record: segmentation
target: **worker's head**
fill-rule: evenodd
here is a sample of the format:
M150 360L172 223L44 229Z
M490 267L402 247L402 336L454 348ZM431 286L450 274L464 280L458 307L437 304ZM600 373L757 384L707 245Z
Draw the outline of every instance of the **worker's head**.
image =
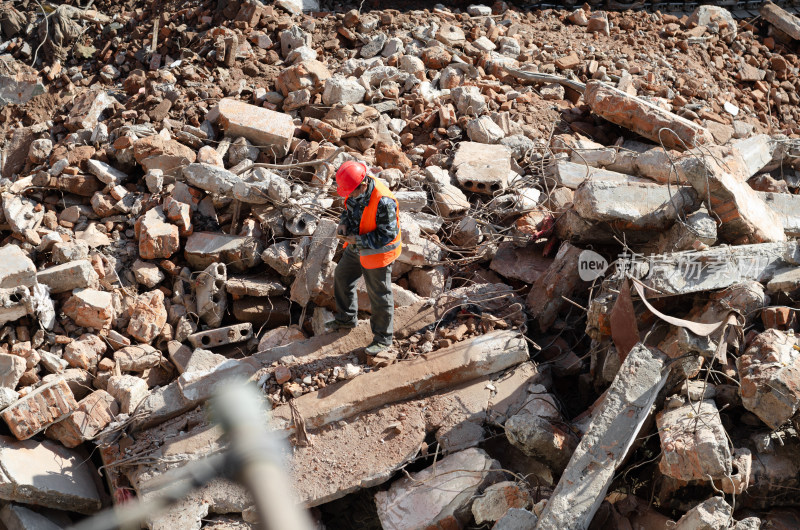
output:
M366 177L367 171L366 165L362 163L354 161L346 161L340 167L336 173L337 192L340 196L345 198L351 195L356 196L361 195L365 190L368 184Z

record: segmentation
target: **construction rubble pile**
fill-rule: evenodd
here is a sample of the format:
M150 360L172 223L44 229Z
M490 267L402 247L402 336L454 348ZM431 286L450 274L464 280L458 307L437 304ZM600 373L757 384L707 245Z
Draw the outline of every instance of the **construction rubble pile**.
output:
M262 394L297 503L310 510L317 528L432 529L800 528L800 325L795 299L800 293L800 58L800 19L766 2L757 21L708 5L688 14L580 9L527 11L510 5L354 5L310 0L130 1L51 6L25 0L0 4L0 129L3 133L0 200L0 529L63 529L105 509L163 498L176 470L231 447L225 431L207 412L205 403L229 381L250 382ZM396 333L391 349L368 359L363 350L372 341L366 286L358 285L360 320L355 330L325 331L334 316L333 273L342 250L336 232L344 201L336 194L334 171L346 160L363 161L394 192L400 206L402 253L392 267ZM258 528L253 496L231 476L215 478L141 524L148 529Z

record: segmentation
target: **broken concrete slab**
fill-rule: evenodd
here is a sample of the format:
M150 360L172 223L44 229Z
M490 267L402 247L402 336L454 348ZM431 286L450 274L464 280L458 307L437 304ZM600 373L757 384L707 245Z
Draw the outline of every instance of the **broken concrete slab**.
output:
M307 363L336 358L365 347L371 343L372 334L368 320L361 320L355 329L347 331L333 332L299 341L286 346L280 346L267 349L259 347L259 351L251 356L265 366L277 361L286 360L286 364L299 363ZM396 309L394 317L395 329L395 336L399 338L411 335L442 318L447 307L427 307L423 302L414 306Z
M463 192L458 188L452 184L449 173L443 169L436 166L430 166L425 168L425 175L426 179L430 184L433 191L433 196L437 212L444 217L448 217L468 211L471 207L469 202Z
M258 352L263 352L279 347L306 340L306 334L297 326L283 326L269 330L260 337L258 347Z
M636 96L632 96L618 89L597 81L589 81L587 85L583 97L594 113L611 122L626 128L654 142L663 144L665 147L682 150L695 148L701 145L713 143L713 138L708 130L684 118L680 117Z
M800 269L793 267L777 271L773 278L768 282L766 287L768 292L771 294L775 294L781 292L789 293L800 288Z
M128 178L127 173L123 172L104 162L94 159L90 159L86 161L87 169L101 181L105 184L115 185L120 184Z
M779 30L795 40L800 40L800 19L786 11L786 10L771 2L767 1L762 4L759 10L760 14L766 21Z
M227 298L225 289L227 276L227 267L224 263L211 262L199 276L194 286L197 312L198 316L209 326L216 327L220 325L227 309Z
M240 361L228 359L216 366L211 370L203 372L185 372L175 381L184 400L197 403L202 402L209 398L220 385L224 385L232 379L248 379L258 370L257 363L246 357Z
M719 149L710 154L698 151L691 156L684 158L677 163L679 174L695 188L700 198L710 200L709 207L720 223L718 230L721 239L736 244L786 241L781 219L764 203L755 191L741 179L740 170L745 164L738 152L732 149Z
M163 356L161 352L152 346L145 344L138 344L122 347L113 353L114 360L119 366L121 371L126 372L141 372L154 367L163 362Z
M519 413L529 400L538 398L533 394L541 387L540 383L550 384L549 377L539 370L529 361L514 368L500 377L493 375L480 378L445 392L438 393L428 398L432 405L425 417L429 427L436 426L436 439L441 449L448 453L475 446L485 439L484 425L502 425L511 417Z
M732 470L732 458L725 430L722 425L717 407L713 400L705 400L700 402L688 403L672 408L668 408L659 413L656 418L661 443L662 453L659 468L662 473L679 480L704 482L708 480L717 480L729 476Z
M214 369L221 364L226 361L225 357L205 349L197 348L190 355L186 361L185 366L182 367L181 372L191 372L195 371L206 372Z
M421 236L421 228L412 215L406 212L399 213L402 243L401 253L397 260L399 263L403 263L414 266L423 266L437 264L442 258L444 253L441 247L429 239Z
M693 308L684 318L692 322L709 324L726 320L732 308L736 308L745 318L745 325L749 325L760 310L769 302L761 284L755 281L745 281L731 286L724 290L709 294L707 303ZM721 329L713 333L708 337L698 337L682 328L672 327L659 344L659 348L672 359L684 358L676 362L673 373L685 377L694 377L703 364L703 358L712 358L716 353L717 345L720 339ZM686 356L692 353L698 357Z
M35 310L33 305L35 302L29 290L25 287L19 287L12 289L0 289L0 325L15 321L29 314L34 314Z
M65 380L59 379L35 389L4 410L0 414L15 437L20 440L26 440L53 424L62 420L73 412L78 405L70 389Z
M758 197L774 212L781 221L786 236L795 237L800 236L800 198L796 195L787 193L765 192L757 192Z
M435 297L443 293L446 287L447 275L447 270L442 266L437 266L430 269L418 268L414 268L408 274L409 284L412 290L422 297L426 298Z
M471 142L461 142L453 160L452 167L459 185L471 192L492 195L505 189L507 185L507 180L511 171L510 159L511 155L509 149L502 145Z
M144 262L140 260L136 260L132 265L131 269L137 282L147 288L152 289L155 287L165 279L165 275L155 263Z
M609 181L590 179L576 189L573 199L575 209L582 218L592 221L608 222L613 226L623 230L633 229L659 231L667 229L679 218L698 209L701 201L697 191L687 186L676 186L670 187L666 185Z
M230 326L222 327L192 334L186 339L196 348L210 348L250 340L253 336L253 328L251 323L242 323Z
M62 527L43 515L20 505L9 503L4 506L0 511L0 524L5 525L6 530L62 530Z
M317 506L345 496L362 488L373 487L388 481L398 469L417 455L426 435L425 420L421 409L415 402L392 404L377 411L361 414L345 422L335 423L310 433L313 443L307 446L293 447L290 463L290 471L293 477L299 502L305 507ZM327 463L314 473L307 473L322 458ZM342 444L342 440L359 440L358 444Z
M683 252L653 256L641 261L637 260L629 270L648 287L647 296L652 298L704 291L724 289L738 283L753 280L763 283L769 281L777 271L787 267L800 265L800 245L796 242L792 242L716 247L707 250L695 252ZM640 263L645 265L643 271L637 267Z
M5 436L0 436L0 460L3 464L0 474L0 498L17 502L35 504L46 507L88 514L98 511L103 505L95 480L97 473L90 459L83 454L64 447L57 443L47 440L39 442L30 440L17 441Z
M4 410L15 402L19 399L19 393L12 389L7 387L0 387L0 411Z
M392 365L375 372L368 373L339 385L332 385L321 390L303 395L294 401L296 408L304 419L307 427L316 428L380 406L385 404L435 391L455 383L468 381L484 375L493 373L528 360L527 343L514 331L495 331L470 341L466 341L430 354L427 359L418 358L406 363ZM289 430L293 424L291 413L284 408L275 410L276 427Z
M769 136L765 134L761 134L734 141L730 144L741 156L747 169L745 173L748 179L761 171L771 162L776 142Z
M28 71L21 69L15 73L0 76L0 106L4 106L10 103L18 105L23 105L29 101L34 97L45 93L45 88L40 77L33 71Z
M714 219L701 209L701 210L687 216L674 224L665 232L659 234L658 239L651 244L647 244L638 251L645 255L677 252L693 249L701 245L712 246L717 242L717 225Z
M89 260L77 260L66 263L41 270L35 275L38 282L49 287L51 293L56 294L71 291L75 289L96 288L99 284L99 276Z
M294 134L295 128L292 116L227 98L219 101L218 105L220 126L232 137L242 136L250 140L253 144L272 151L275 157L283 157L288 153L290 144Z
M260 254L262 250L262 243L257 239L245 236L238 236L209 232L195 232L188 237L184 249L184 256L194 270L201 270L216 262L225 263L229 269L238 272L243 272L261 262Z
M394 482L387 492L378 492L375 496L379 517L383 527L398 530L409 530L428 527L441 521L456 520L447 524L458 525L457 521L465 522L470 518L469 507L473 496L480 492L485 486L497 480L502 474L498 471L500 464L491 458L481 449L472 448L449 455L430 467Z
M400 207L401 212L419 212L427 206L428 202L427 193L423 191L413 191L401 190L394 193Z
M585 181L590 180L601 180L611 182L619 182L652 184L653 180L628 175L605 169L596 168L585 165L563 160L558 160L548 171L549 175L553 177L558 185L562 186L575 190Z
M165 474L175 469L217 453L228 447L221 426L209 424L202 411L198 408L157 427L141 432L125 454L137 456L143 462L130 464L124 463L115 469L121 469L141 500L147 502L164 495L166 490L173 481L167 481ZM197 528L204 526L205 518L199 514L240 514L253 504L253 500L243 485L218 476L190 492L182 501L171 506L166 510L148 518L149 528ZM103 458L107 466L120 456L111 454Z
M159 513L154 514L148 517L147 526L149 530L168 530L179 528L190 530L199 530L204 526L203 522L209 514L209 508L208 504L192 499L183 499L174 505Z
M800 407L800 351L794 349L795 340L784 332L776 329L767 329L755 338L742 356L737 361L741 382L740 391L744 407L754 413L772 429L776 429L790 419Z
M664 372L666 356L638 343L630 352L594 415L588 430L582 438L558 484L540 517L537 528L543 530L582 529L588 527L604 498L617 468L622 462L650 412L651 408L666 380Z
M178 416L194 408L201 403L185 399L176 380L162 387L153 390L137 407L137 414L138 420L131 425L131 432L152 427Z
M556 153L565 153L569 155L570 161L583 166L588 165L592 167L604 167L612 165L616 163L617 150L613 147L607 147L580 135L575 136L563 134L554 136L551 141L551 146Z

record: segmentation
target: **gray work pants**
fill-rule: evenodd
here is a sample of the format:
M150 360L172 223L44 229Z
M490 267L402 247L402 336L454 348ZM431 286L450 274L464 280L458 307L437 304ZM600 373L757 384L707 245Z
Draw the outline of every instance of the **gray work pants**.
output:
M335 269L334 278L334 293L337 310L336 319L343 322L356 322L357 318L358 303L356 286L360 276L364 277L371 308L371 329L375 340L384 344L391 344L393 335L393 319L394 307L391 277L391 265L377 269L366 269L361 266L359 254L354 245L349 245L345 250Z

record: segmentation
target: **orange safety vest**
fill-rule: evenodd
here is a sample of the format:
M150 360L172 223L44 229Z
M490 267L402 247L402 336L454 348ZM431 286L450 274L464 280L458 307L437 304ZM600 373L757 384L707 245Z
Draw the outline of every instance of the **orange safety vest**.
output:
M374 269L385 267L389 265L400 256L402 248L399 215L399 203L388 188L380 182L373 178L374 186L369 202L362 212L359 228L359 236L374 231L377 227L377 211L380 200L384 197L389 197L395 202L397 219L398 233L394 239L383 247L376 249L360 249L360 262L363 268Z

